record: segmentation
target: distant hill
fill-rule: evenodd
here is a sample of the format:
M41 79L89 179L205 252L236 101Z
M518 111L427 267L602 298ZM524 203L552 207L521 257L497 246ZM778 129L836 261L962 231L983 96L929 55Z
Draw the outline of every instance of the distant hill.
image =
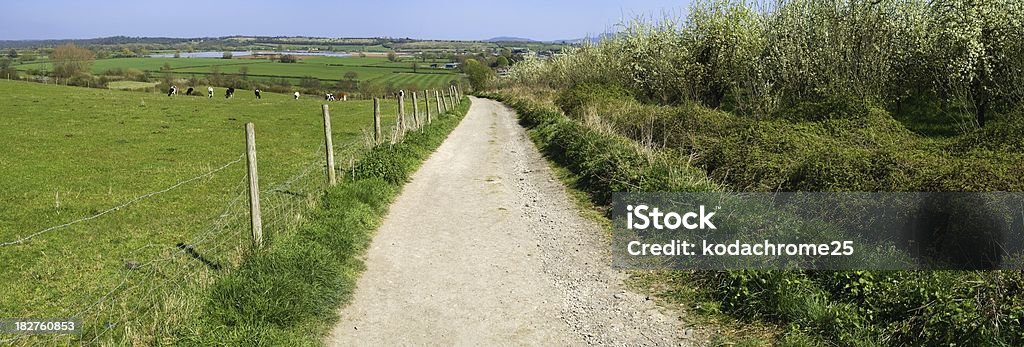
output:
M608 39L614 38L622 34L620 33L604 33L599 35L582 38L573 39L557 40L547 41L552 43L571 44L580 44L586 42L588 42L592 44L596 44L603 40Z
M506 37L502 36L504 37L497 37L485 40L485 42L540 42L535 40L526 38L514 37Z
M73 43L79 45L110 45L133 44L173 44L193 42L211 38L180 38L158 37L137 37L115 36L111 37L84 39L53 39L31 40L0 40L0 48L23 48L52 47L67 43Z

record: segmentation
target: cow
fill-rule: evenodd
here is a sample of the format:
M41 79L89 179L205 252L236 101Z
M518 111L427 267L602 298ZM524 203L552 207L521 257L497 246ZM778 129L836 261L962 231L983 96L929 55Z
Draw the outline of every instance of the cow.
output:
M297 90L296 92L294 92L293 96L295 100L298 100L300 96L300 94Z
M177 87L172 85L169 90L168 95L169 97L175 95L176 95L177 91Z
M334 101L336 100L334 94L330 93L327 93L325 99L325 100L330 101Z
M225 97L226 99L232 97L235 91L236 90L232 87L230 87L226 90Z
M193 95L194 89L193 87L189 87L186 91L186 95L189 96Z
M213 98L214 92L214 90L212 86L210 87L208 87L208 92L209 98Z
M257 88L256 90L255 88L255 95L257 99L261 99L261 90Z

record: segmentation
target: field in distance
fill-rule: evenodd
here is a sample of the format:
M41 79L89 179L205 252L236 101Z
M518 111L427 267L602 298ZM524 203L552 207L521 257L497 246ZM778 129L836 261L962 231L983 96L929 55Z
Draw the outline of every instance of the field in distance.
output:
M254 80L273 81L284 79L297 86L303 77L312 77L320 80L324 83L332 83L345 78L346 74L355 73L355 79L361 83L371 83L420 90L442 88L461 78L457 70L443 68L448 61L440 60L426 60L407 58L391 61L384 57L367 57L352 56L348 57L305 57L294 63L284 63L264 59L242 58L229 59L213 58L113 58L96 60L91 69L91 73L98 75L108 74L115 69L135 69L150 73L152 79L159 79L166 73L172 73L176 78L207 77L216 73L243 76ZM53 71L53 63L42 61L15 65L18 70L24 72Z

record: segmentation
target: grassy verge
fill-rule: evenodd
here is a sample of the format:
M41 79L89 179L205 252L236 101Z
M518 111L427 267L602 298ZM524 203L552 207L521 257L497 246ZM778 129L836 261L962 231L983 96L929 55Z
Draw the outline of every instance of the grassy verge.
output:
M397 195L408 178L443 141L468 110L469 103L465 102L452 113L436 118L433 124L420 131L410 132L401 143L376 146L358 161L342 182L328 190L305 223L294 233L275 239L262 250L247 254L239 267L223 276L213 284L200 315L178 331L175 343L181 345L250 346L254 345L303 346L321 345L325 334L337 319L337 309L350 299L357 277L364 267L360 256L369 245L374 232L387 212L389 204Z
M925 272L881 272L859 271L834 272L726 271L666 272L649 273L638 280L637 285L650 288L670 303L691 305L692 310L714 321L727 315L743 322L771 322L779 328L767 327L763 332L767 339L779 345L833 345L858 346L921 344L1016 345L1024 341L1024 331L1020 328L1023 315L1020 273L947 271ZM691 159L671 150L652 149L603 126L602 121L583 117L578 120L570 119L550 102L537 102L533 98L506 94L486 95L505 102L518 111L523 124L533 129L533 138L549 157L578 176L576 187L589 193L593 202L601 207L608 204L611 192L676 191L722 191L725 187L710 180L705 172L690 165ZM746 338L748 331L740 334L724 334L711 342L718 344L758 344L763 340Z
M673 283L685 283L690 273L682 271L642 270L629 271L626 285L636 292L649 294L660 299L657 303L670 313L679 315L684 324L693 327L690 337L696 341L705 341L714 346L762 346L768 344L784 333L784 329L770 323L752 322L742 322L723 313L720 309L720 305L695 286L669 285ZM600 225L605 236L610 240L612 231L612 222L607 216L609 212L608 207L595 204L592 195L581 182L580 176L548 157L547 161L555 176L566 186L569 196L582 215ZM536 131L528 131L535 142L539 141Z

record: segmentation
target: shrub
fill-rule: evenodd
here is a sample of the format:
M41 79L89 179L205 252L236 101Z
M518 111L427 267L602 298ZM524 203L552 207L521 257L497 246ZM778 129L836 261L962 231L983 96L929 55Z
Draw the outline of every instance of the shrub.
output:
M295 63L299 60L296 56L288 54L284 55L282 55L279 60L282 63Z

